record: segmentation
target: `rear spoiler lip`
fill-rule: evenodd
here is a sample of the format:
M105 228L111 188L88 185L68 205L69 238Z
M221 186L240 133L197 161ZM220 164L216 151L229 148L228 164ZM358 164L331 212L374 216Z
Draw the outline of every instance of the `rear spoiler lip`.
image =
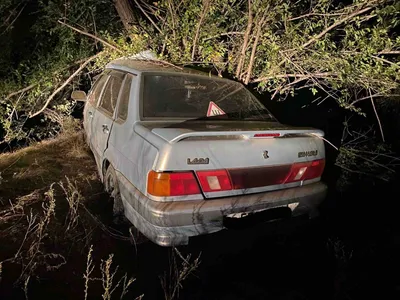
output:
M320 137L322 138L324 136L324 132L322 130L314 129L310 129L274 130L266 130L244 131L189 131L179 134L175 134L171 132L169 128L156 128L152 130L154 134L171 144L174 144L185 139L192 137L214 137L217 141L219 135L223 140L222 136L229 136L236 137L240 136L244 139L266 139L262 137L254 137L255 134L274 133L278 133L281 135L278 137L265 137L268 138L283 138L292 136L295 137L309 136Z

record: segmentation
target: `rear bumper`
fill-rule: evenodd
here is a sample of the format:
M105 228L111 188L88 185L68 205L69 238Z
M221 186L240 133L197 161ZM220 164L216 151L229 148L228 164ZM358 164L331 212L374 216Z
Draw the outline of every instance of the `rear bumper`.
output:
M293 216L312 213L325 198L327 189L326 185L320 182L314 183L299 187L262 193L206 200L195 200L164 202L153 201L145 196L138 190L121 174L117 173L124 205L126 217L132 222L134 226L151 240L156 243L163 246L169 246L187 244L190 236L212 233L224 229L223 220L224 216L235 213L249 212L283 206L293 203L299 204L291 210Z

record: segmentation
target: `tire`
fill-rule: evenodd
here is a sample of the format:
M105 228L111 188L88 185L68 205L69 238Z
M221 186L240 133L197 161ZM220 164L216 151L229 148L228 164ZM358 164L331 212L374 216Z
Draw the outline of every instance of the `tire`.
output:
M113 214L114 220L116 220L124 218L124 209L121 196L120 193L118 182L115 170L112 166L110 164L106 171L106 173L104 177L104 184L106 192L110 194L110 195L113 200Z
M106 192L110 194L110 196L113 200L113 211L114 223L118 223L129 222L125 217L124 213L124 209L120 192L117 178L115 170L112 165L109 165L104 176L104 184ZM149 240L137 229L132 225L129 230L132 244L140 244L145 242Z

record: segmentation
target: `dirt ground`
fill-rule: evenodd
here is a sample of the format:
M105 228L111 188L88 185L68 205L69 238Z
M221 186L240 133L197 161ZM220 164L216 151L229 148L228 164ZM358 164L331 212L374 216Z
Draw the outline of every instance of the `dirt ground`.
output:
M382 218L378 217L371 221L371 208L367 199L364 206L352 205L359 210L352 210L343 204L348 199L333 192L327 202L328 209L341 214L328 214L312 222L301 218L283 222L268 223L241 230L224 231L191 239L189 245L177 249L163 248L151 243L135 244L129 233L129 224L116 225L112 222L110 200L97 176L93 158L85 145L82 133L77 133L41 143L12 153L0 155L0 299L97 299L134 299L142 295L147 299L361 299L367 297L394 299L400 298L400 282L398 274L400 237L395 215L389 212ZM365 196L363 192L348 195L352 199ZM332 199L341 197L334 207L330 207ZM375 210L375 214L385 210Z

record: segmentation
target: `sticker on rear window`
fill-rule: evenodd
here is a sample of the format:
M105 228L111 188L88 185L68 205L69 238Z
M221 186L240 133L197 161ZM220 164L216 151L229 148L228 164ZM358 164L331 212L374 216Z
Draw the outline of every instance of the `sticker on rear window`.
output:
M221 115L225 115L225 112L213 102L211 100L208 107L207 116L207 117Z

